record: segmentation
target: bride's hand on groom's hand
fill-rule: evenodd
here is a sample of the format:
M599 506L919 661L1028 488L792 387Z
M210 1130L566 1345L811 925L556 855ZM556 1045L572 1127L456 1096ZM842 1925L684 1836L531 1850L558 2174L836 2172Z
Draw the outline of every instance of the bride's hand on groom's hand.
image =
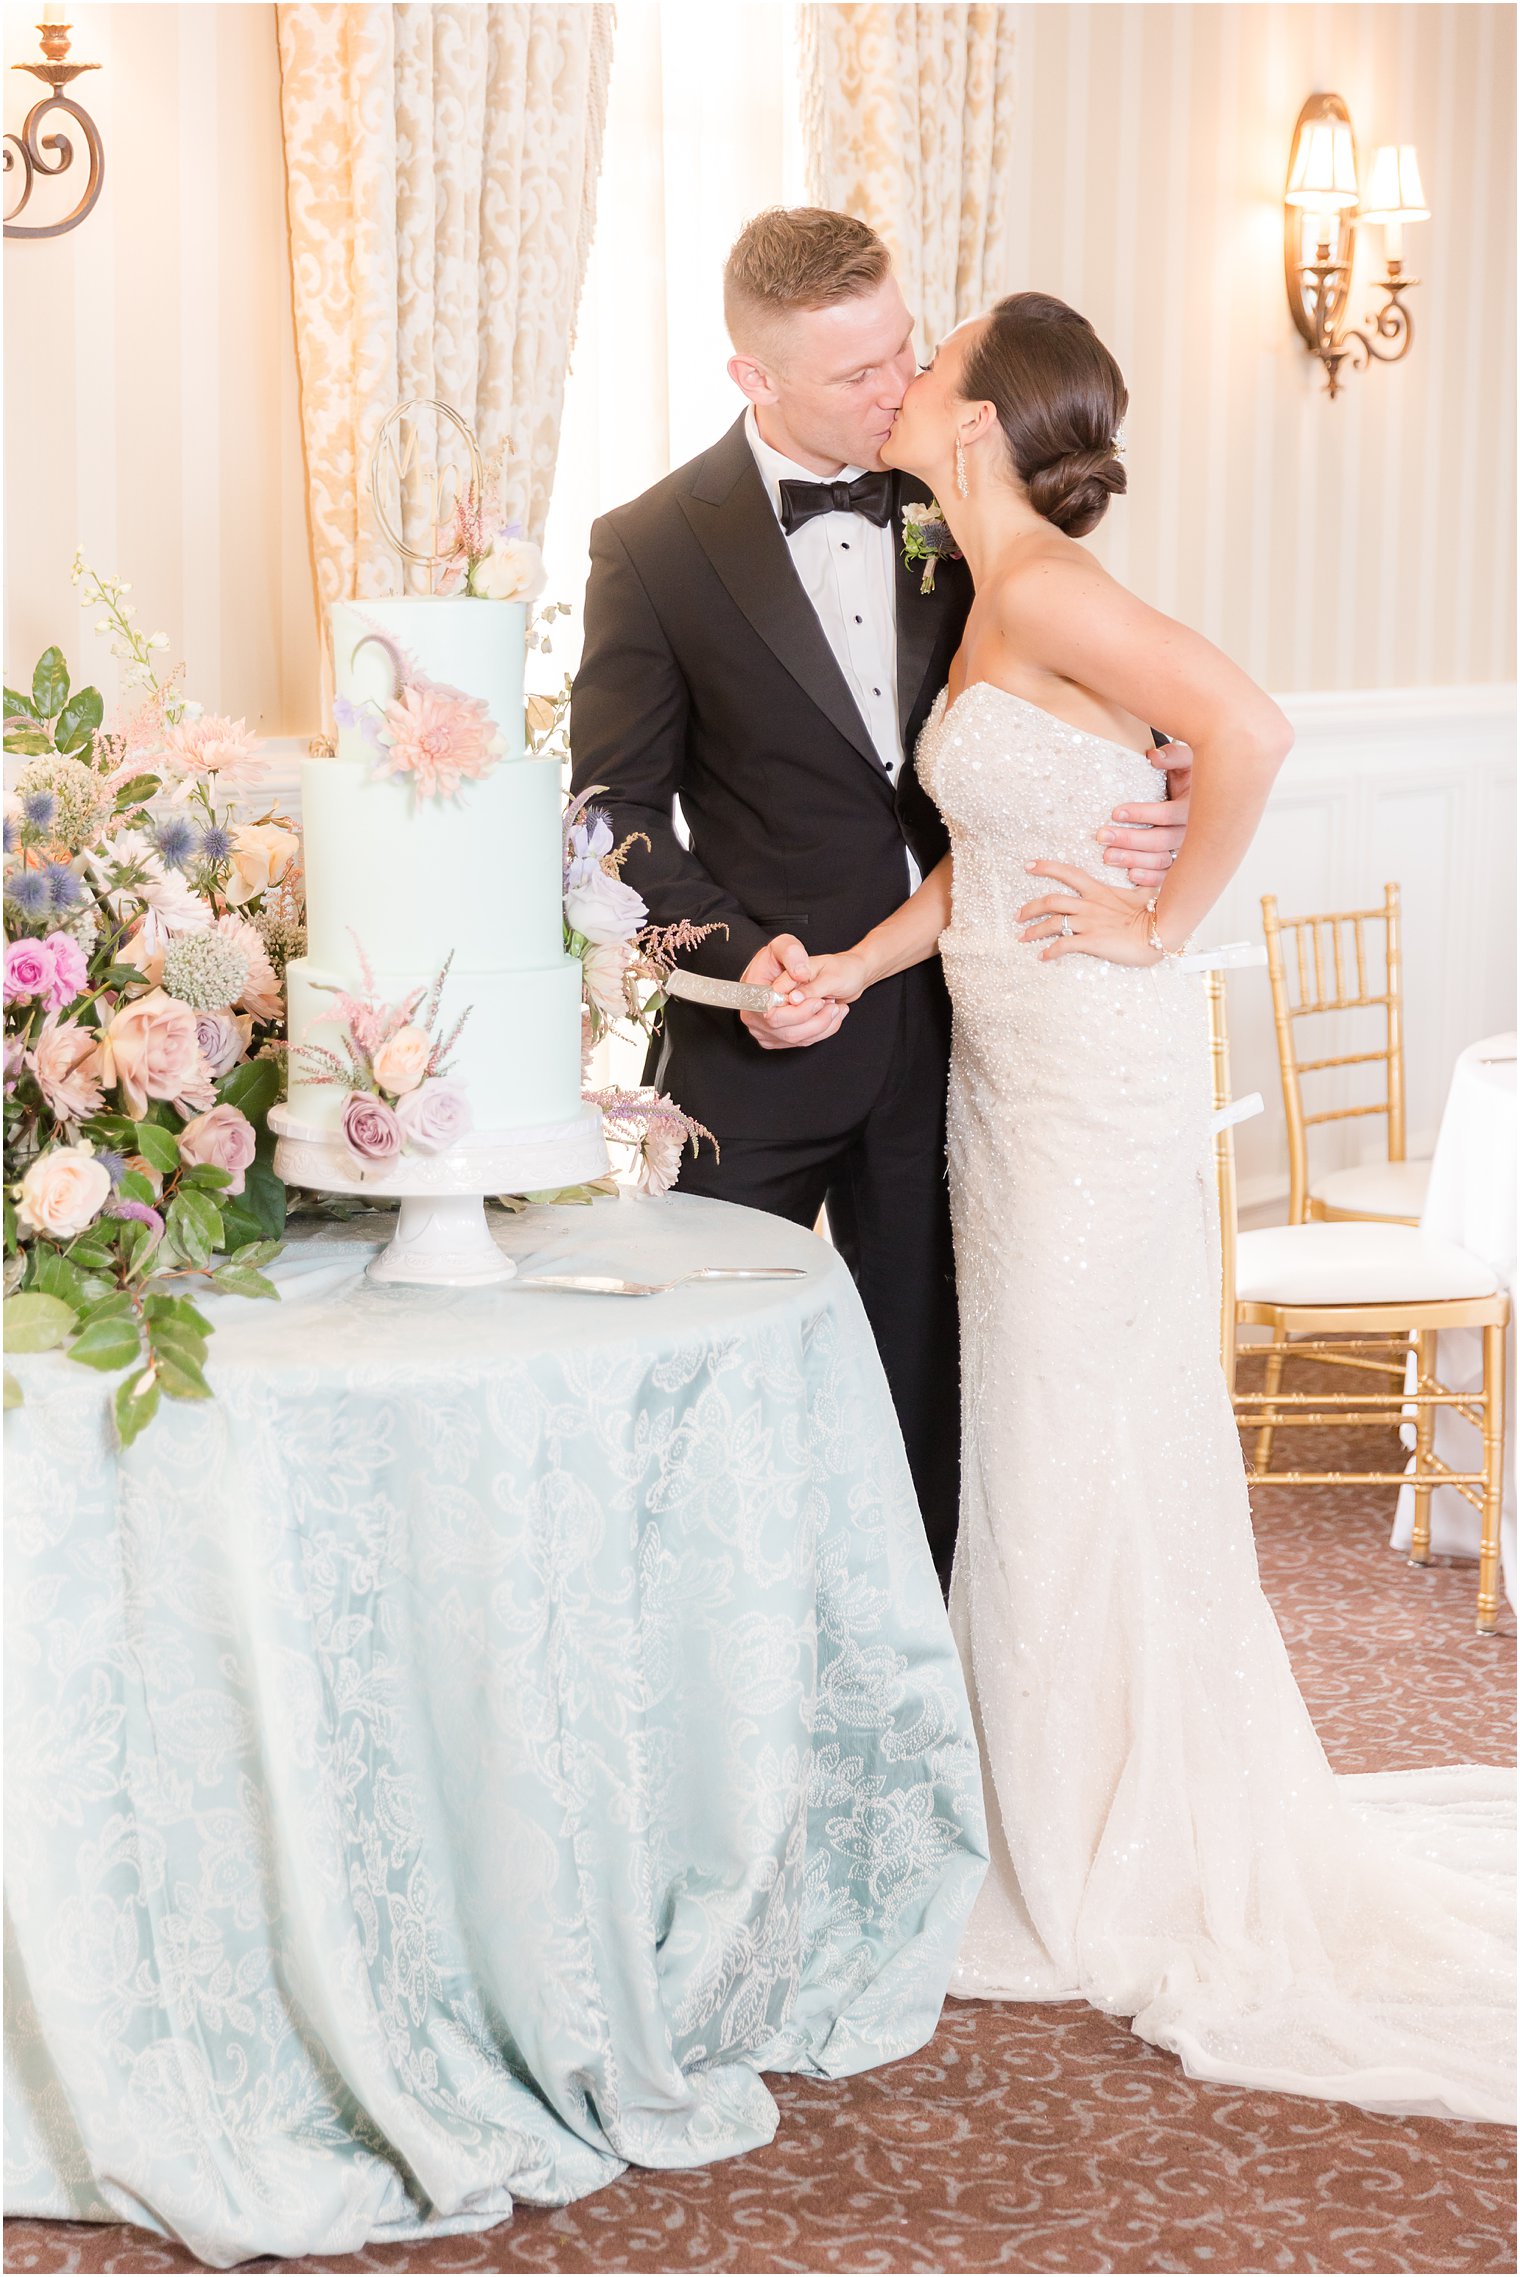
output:
M1026 903L1018 912L1017 922L1026 926L1023 942L1045 944L1039 951L1041 961L1051 961L1069 954L1086 954L1124 965L1149 965L1157 962L1157 952L1149 945L1148 893L1108 883L1077 867L1048 860L1027 864L1030 875L1049 879L1066 890L1047 893Z
M830 999L821 1000L808 988L821 960L811 959L802 943L794 936L780 935L764 946L741 974L742 981L786 992L786 1000L763 1013L742 1012L738 1017L755 1042L764 1050L780 1050L815 1044L837 1033L847 1013L847 1005Z
M814 999L832 1001L844 1008L864 994L872 980L865 958L856 950L818 956L812 959L808 993Z
M1181 844L1187 823L1193 756L1187 745L1174 742L1166 747L1168 798L1164 801L1129 804L1116 808L1109 821L1095 834L1105 849L1104 863L1127 872L1131 884L1149 893L1159 888Z

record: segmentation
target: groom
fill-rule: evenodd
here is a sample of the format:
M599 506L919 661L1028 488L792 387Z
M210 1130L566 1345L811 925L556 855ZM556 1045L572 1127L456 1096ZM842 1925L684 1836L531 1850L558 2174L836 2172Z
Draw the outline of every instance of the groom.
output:
M583 653L570 714L575 792L602 785L617 839L643 832L624 869L659 924L685 919L726 926L684 960L696 970L778 986L807 973L807 955L850 944L887 916L946 852L946 834L911 762L915 743L960 640L972 593L963 563L941 561L930 592L902 559L902 508L928 495L912 478L882 469L879 455L915 366L909 316L880 237L852 216L802 207L761 213L742 230L724 269L725 318L735 352L728 368L749 407L717 445L593 525ZM877 985L852 1007L798 1001L744 1016L672 1001L657 1059L646 1072L720 1140L682 1171L681 1189L771 1211L810 1227L826 1204L831 1236L854 1276L887 1374L935 1564L947 1577L957 1522L959 1454L958 1332L944 1155L950 1015L940 968L931 960ZM1121 809L1107 858L1154 885L1181 837L1182 807Z

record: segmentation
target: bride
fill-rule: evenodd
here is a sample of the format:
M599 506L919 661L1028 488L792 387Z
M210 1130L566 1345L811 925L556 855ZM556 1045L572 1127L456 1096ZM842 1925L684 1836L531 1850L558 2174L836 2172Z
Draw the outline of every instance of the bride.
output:
M1505 2121L1512 2115L1513 1927L1504 1877L1514 1819L1509 1774L1475 1769L1338 1779L1326 1764L1258 1579L1243 1466L1218 1356L1218 1273L1204 985L1176 960L1244 856L1291 736L1278 708L1216 648L1123 590L1078 543L1126 484L1116 436L1128 402L1121 374L1087 322L1059 300L1029 291L958 327L908 391L883 459L933 484L977 592L949 685L922 732L916 764L947 822L952 852L902 907L846 954L815 959L809 993L849 1002L880 978L939 952L954 1002L949 1161L963 1345L963 1505L950 1608L979 1725L994 1855L951 1988L967 1997L1090 2001L1178 2056L1193 2076L1350 2101L1374 2109ZM1194 748L1191 826L1159 895L1147 900L1104 877L1100 826L1115 803L1159 797L1145 721L1160 721Z

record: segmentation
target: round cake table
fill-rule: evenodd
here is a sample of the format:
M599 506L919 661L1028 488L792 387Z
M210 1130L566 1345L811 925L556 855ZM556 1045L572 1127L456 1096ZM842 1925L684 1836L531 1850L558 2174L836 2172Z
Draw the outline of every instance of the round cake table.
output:
M1422 1228L1484 1260L1511 1294L1512 1308L1520 1304L1520 1282L1517 1278L1517 1192L1516 1035L1510 1032L1485 1039L1464 1050L1456 1063L1433 1157ZM1501 1523L1501 1564L1506 1597L1516 1603L1515 1330L1513 1311L1507 1344L1505 1487ZM1478 1558L1481 1514L1454 1489L1437 1486L1431 1497L1432 1549L1436 1554ZM1435 1370L1443 1383L1456 1390L1482 1389L1482 1339L1480 1331L1458 1330L1440 1336ZM1481 1453L1476 1428L1448 1410L1437 1410L1435 1452L1454 1469L1478 1469ZM1407 1551L1411 1537L1414 1495L1407 1486L1399 1491L1391 1543ZM1413 1445L1412 1425L1406 1429L1406 1443Z
M763 2144L776 2126L765 2070L845 2074L902 2056L931 2035L987 1849L968 1705L880 1366L850 1278L827 1246L778 1219L676 1196L535 1211L497 1224L520 1278L494 1288L437 1290L367 1282L374 1223L300 1233L275 1269L281 1303L215 1300L210 1403L170 1404L125 1454L113 1444L103 1379L50 1353L19 1363L26 1405L7 1416L6 2211L138 2223L178 2236L205 2261L357 2251L366 2241L491 2226L519 2199L561 2204L637 2164L696 2165ZM796 1282L694 1285L648 1300L533 1292L528 1276L567 1271L666 1281L700 1264L802 1266Z

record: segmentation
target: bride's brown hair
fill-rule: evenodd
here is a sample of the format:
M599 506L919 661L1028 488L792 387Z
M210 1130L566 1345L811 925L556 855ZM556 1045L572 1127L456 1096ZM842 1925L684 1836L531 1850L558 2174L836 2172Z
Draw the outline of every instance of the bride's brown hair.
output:
M991 311L984 332L968 356L960 389L967 400L993 403L1015 469L1036 511L1071 537L1080 537L1098 525L1111 495L1126 491L1125 469L1117 451L1117 435L1129 400L1122 373L1086 318L1052 295L1027 290L1001 299Z

